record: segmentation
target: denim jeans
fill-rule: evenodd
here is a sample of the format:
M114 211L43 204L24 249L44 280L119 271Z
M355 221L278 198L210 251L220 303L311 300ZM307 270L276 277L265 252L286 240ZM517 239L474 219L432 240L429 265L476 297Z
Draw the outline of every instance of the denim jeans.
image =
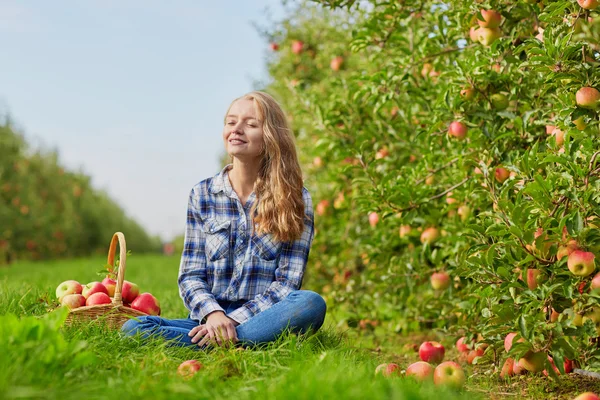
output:
M304 290L297 290L292 292L285 298L264 311L260 312L236 327L237 336L239 341L237 345L247 346L265 343L273 341L287 328L296 333L303 333L311 329L314 333L322 326L326 312L326 303L320 295L312 291ZM192 337L187 336L191 329L199 325L199 321L188 318L171 320L156 316L144 316L128 320L120 330L127 335L134 335L141 332L142 337L155 336L161 336L171 341L173 345L198 347L198 343L191 343ZM227 314L238 308L246 302L246 300L236 302L218 301Z

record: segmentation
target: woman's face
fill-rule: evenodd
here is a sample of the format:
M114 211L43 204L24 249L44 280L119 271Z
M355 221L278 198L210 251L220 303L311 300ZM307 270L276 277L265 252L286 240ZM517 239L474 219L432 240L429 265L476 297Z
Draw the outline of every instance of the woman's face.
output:
M263 146L263 132L262 123L259 119L252 100L244 99L240 99L233 103L225 119L225 123L223 131L223 137L227 153L234 157L245 159L255 158L260 156Z

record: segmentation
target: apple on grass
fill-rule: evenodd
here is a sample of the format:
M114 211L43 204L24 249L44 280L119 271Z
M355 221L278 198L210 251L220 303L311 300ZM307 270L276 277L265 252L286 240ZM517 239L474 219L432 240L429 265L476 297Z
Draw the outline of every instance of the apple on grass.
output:
M108 294L110 297L114 297L114 294L117 282L115 280L108 277L106 277L101 283L105 286L108 292Z
M576 276L585 277L589 275L594 272L595 268L595 255L591 252L587 252L580 250L574 250L568 257L567 265L569 270Z
M80 294L68 294L62 297L60 302L62 306L65 306L72 310L86 305L86 299Z
M160 306L158 301L152 294L148 293L142 293L134 299L134 300L131 304L131 308L145 313L151 315L160 315L161 309L160 311Z
M443 360L445 353L445 349L443 345L438 342L432 341L426 341L421 344L419 348L419 356L422 361L429 362L437 364Z
M600 397L594 393L592 392L585 392L576 397L574 400L600 400Z
M462 388L466 380L466 377L462 368L458 363L451 361L446 361L437 366L434 371L434 381L435 385L441 385L449 387L457 390Z
M75 294L81 294L83 289L82 285L78 282L74 280L67 280L58 285L56 289L56 296L59 301L66 295Z
M519 359L518 364L524 369L531 372L535 373L543 371L545 363L547 357L546 353L542 352L536 352L529 350L523 357Z
M472 350L468 352L467 357L467 363L472 365L476 358L483 356L485 352L485 348L480 347Z
M102 283L98 282L91 282L84 286L83 285L82 295L87 299L92 295L96 293L103 293L107 295L108 297L108 291L107 289Z
M123 280L122 293L121 292L123 301L128 303L132 303L135 298L139 295L139 288L137 284L130 282L125 280L124 282Z
M112 302L111 298L105 293L101 292L97 292L89 296L86 300L85 306L90 306L107 304L111 304Z
M470 347L473 347L474 343L474 341L472 341L470 346L464 342L467 340L466 337L463 336L457 340L456 345L457 350L462 353L466 353L470 351Z
M188 379L190 378L200 370L203 366L199 361L195 360L188 360L186 361L185 361L179 365L177 370L178 374Z
M384 377L400 376L401 369L400 368L397 364L393 363L384 363L379 365L378 365L375 370L376 375L381 373Z
M423 361L419 361L412 364L407 367L405 375L407 376L411 376L421 381L429 380L433 378L434 369L432 365Z
M447 289L450 285L450 277L448 273L444 272L436 272L431 275L430 280L431 285L434 290L443 290Z

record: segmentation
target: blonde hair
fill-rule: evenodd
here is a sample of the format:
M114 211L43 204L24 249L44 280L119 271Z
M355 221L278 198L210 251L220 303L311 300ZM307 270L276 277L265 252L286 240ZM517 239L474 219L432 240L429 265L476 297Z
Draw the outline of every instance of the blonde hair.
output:
M232 101L225 115L228 115L230 107L238 100L245 99L253 101L258 117L262 122L264 144L258 176L254 186L254 191L258 201L254 203L250 211L253 218L253 232L260 234L271 233L276 240L283 241L292 241L300 238L304 228L305 207L303 199L303 180L295 145L294 137L284 112L278 103L271 95L260 91L253 91Z

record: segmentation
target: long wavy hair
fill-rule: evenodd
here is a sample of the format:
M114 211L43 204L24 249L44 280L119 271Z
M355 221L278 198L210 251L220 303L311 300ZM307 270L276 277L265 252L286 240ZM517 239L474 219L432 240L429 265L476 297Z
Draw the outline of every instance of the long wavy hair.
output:
M283 241L292 241L300 238L304 228L305 207L302 194L303 184L302 174L298 159L295 143L295 139L284 112L275 99L269 94L259 91L252 91L232 101L225 115L229 115L229 110L235 101L245 99L253 101L258 117L262 122L264 144L262 152L258 176L253 187L257 200L249 211L253 217L253 233L262 234L271 233L276 240Z

